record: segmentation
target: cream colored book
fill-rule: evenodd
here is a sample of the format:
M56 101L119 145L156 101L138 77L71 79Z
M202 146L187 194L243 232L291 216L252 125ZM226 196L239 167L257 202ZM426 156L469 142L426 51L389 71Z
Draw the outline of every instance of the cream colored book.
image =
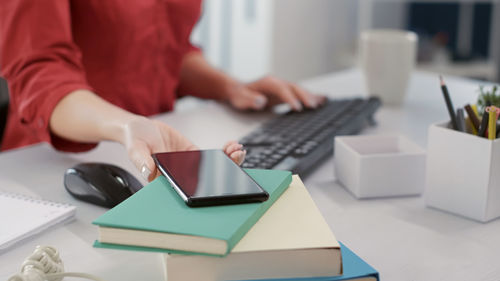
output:
M342 273L341 253L339 244L299 177L295 175L290 186L240 241L227 256L223 258L210 256L188 255L164 254L165 275L167 281L190 280L241 280L271 278L284 278L334 276Z

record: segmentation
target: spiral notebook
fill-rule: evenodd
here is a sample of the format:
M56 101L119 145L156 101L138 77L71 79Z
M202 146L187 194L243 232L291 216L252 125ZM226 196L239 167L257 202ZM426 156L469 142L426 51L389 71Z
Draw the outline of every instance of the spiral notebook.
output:
M24 195L1 191L0 192L0 254L16 243L39 232L73 218L76 210L74 206L44 200Z

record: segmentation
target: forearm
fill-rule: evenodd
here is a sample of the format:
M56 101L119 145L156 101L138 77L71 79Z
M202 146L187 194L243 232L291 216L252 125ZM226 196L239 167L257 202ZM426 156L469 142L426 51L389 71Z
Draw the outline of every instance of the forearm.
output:
M227 100L228 98L228 93L241 86L239 82L228 75L210 65L200 52L192 52L185 56L182 64L180 76L180 82L178 90L179 94L187 94L196 96L202 98L208 99Z
M79 142L95 143L104 140L109 140L123 143L125 138L124 134L126 126L131 120L144 117L138 116L124 110L104 100L88 90L78 90L69 94L60 101L56 106L50 118L49 126L52 133L58 136L72 141Z

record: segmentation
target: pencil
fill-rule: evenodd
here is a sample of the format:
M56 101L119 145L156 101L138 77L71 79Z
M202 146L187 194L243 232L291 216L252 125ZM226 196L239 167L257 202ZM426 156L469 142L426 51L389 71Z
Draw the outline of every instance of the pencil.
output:
M440 78L440 82L441 88L446 104L450 116L452 128L456 130L458 130L457 119L456 117L454 108L446 86L443 79L441 75L438 77Z
M472 125L471 127L474 134L477 135L480 123L480 122L477 115L473 109L468 103L466 106L465 104L465 109L469 117L470 122Z
M498 129L497 128L497 121L499 117L500 113L500 108L495 106L490 106L486 108L486 111L489 112L489 123L487 135L490 140L494 140L496 137Z
M493 140L495 139L496 135L496 113L493 106L491 106L489 112L488 131L488 139Z
M472 104L474 105L471 105L471 107L473 111L476 115L478 118L479 116L479 114L477 109L477 105L476 104Z

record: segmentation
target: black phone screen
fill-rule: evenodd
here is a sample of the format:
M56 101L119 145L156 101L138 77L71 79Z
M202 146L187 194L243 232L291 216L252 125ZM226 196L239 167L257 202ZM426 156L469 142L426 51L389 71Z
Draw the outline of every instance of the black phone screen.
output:
M242 169L236 164L221 150L202 150L198 151L190 151L159 153L153 154L153 158L162 174L166 177L186 203L191 206L200 206L230 204L254 202L259 202L267 200L268 194Z

